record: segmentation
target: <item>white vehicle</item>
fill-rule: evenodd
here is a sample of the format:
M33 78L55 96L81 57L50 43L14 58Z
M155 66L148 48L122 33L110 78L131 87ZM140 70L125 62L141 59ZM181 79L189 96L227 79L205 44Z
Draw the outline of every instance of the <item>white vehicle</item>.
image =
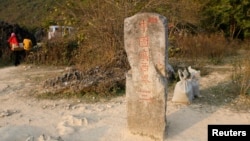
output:
M63 36L71 34L73 31L73 27L67 26L51 25L53 26L49 26L48 37L49 40L56 37L63 37Z

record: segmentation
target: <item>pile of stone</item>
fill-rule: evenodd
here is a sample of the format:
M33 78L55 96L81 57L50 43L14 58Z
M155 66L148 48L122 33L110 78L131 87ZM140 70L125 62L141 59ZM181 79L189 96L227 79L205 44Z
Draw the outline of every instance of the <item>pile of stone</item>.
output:
M127 60L122 57L126 57L124 53L121 54L118 54L116 58L111 63L106 65L107 66L97 66L86 71L80 71L79 69L73 68L68 69L65 73L61 75L54 78L50 78L45 81L44 82L43 87L46 93L50 92L51 93L73 93L84 92L82 93L89 92L104 93L109 93L118 89L124 89L125 87L125 74L129 67L127 63L122 60Z

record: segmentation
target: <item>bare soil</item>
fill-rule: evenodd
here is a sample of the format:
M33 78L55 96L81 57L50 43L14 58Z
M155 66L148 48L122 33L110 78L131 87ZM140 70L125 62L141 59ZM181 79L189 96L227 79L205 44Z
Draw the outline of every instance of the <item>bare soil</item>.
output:
M53 139L60 141L143 141L152 141L152 139L144 136L136 135L131 134L127 129L126 120L126 99L125 95L106 101L101 101L94 103L87 103L77 99L59 99L55 100L37 99L35 96L45 91L42 86L43 82L48 78L58 76L65 72L68 69L61 67L51 67L31 66L22 64L16 67L14 66L2 68L0 70L0 137L2 141L25 141L29 139L36 141L48 141ZM188 105L173 103L171 101L174 86L169 87L169 91L167 107L167 141L178 141L182 140L189 141L207 141L207 124L250 124L250 110L249 105L246 105L247 100L244 96L240 96L236 94L231 94L232 86L231 88L230 71L229 66L213 67L215 66L208 66L211 71L206 75L201 77L200 84L201 98L195 99L193 103Z

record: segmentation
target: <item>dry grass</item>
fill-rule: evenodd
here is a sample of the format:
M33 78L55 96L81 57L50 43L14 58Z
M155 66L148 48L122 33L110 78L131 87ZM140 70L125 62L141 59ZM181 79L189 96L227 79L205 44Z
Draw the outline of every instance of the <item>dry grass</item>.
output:
M178 36L174 37L175 46L174 47L179 51L175 54L171 56L177 57L186 58L189 63L195 64L200 62L205 59L207 61L214 64L219 64L223 62L223 60L226 56L230 56L235 54L234 52L235 44L234 42L230 42L221 34L210 34L212 35L206 34L197 34L199 35L185 36Z
M57 40L53 40L45 42L44 43L42 47L30 52L29 54L25 59L26 63L42 64L49 65L70 65L74 64L73 60L72 59L76 54L78 47L78 46L75 40L69 39L55 39Z
M235 59L233 62L233 72L232 79L235 84L237 87L239 91L239 94L244 95L249 95L250 97L250 60L248 55L246 55L250 52L245 50L245 57L243 54L243 57Z

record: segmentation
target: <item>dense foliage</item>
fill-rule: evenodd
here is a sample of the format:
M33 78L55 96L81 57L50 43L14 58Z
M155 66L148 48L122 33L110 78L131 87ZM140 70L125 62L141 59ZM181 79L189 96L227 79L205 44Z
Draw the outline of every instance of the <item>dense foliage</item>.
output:
M207 30L211 31L215 31L222 30L225 34L227 36L231 38L239 38L244 39L244 37L249 37L250 35L250 6L250 1L248 0L219 0L217 1L209 1L207 5L203 7L204 11L203 12L204 18L202 19L203 21L203 25Z

